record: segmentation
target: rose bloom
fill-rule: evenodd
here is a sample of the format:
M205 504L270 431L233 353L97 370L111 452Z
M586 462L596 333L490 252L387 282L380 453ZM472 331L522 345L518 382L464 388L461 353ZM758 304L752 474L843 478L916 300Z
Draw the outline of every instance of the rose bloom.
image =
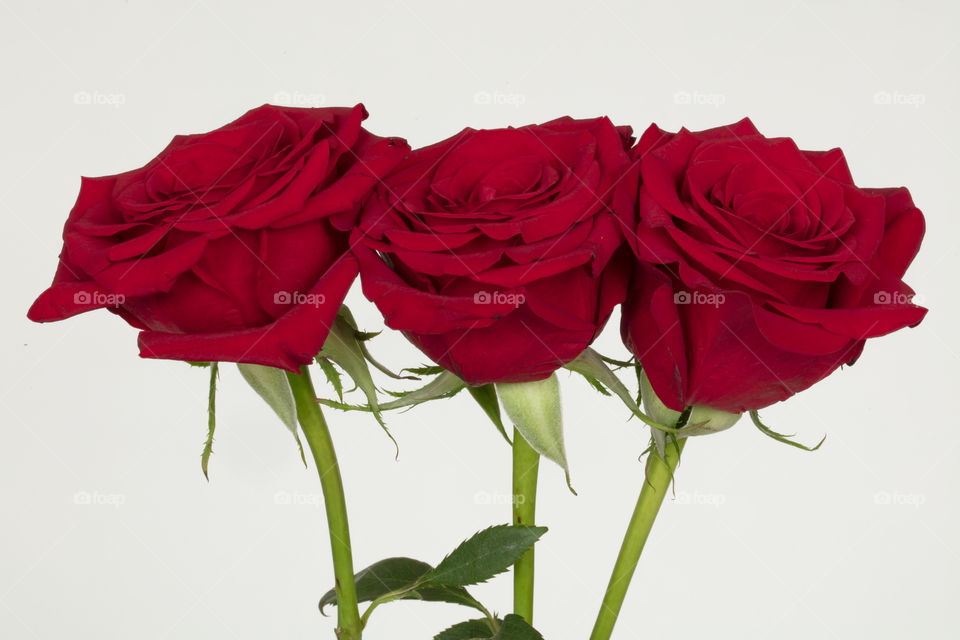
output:
M920 247L925 221L905 188L871 189L855 187L841 150L801 151L791 139L762 137L748 119L732 125L699 132L667 133L652 125L631 152L640 162L640 184L636 200L638 224L628 239L639 260L621 321L624 342L639 359L658 397L674 411L697 404L733 412L757 409L789 397L819 381L841 365L855 362L867 339L920 323L927 310L912 304L913 292L901 279Z
M169 146L143 168L113 176L83 179L76 203L65 225L63 250L53 284L34 303L27 316L38 322L59 320L97 308L107 308L140 330L140 356L195 361L228 361L268 365L296 371L319 351L346 293L357 274L356 260L348 253L348 232L375 181L410 150L402 140L378 138L360 127L367 113L361 104L353 108L286 108L267 105L253 110L228 125L206 134L176 136Z
M613 308L624 299L629 266L616 216L611 209L615 187L630 162L626 152L632 142L630 127L616 127L606 118L580 120L565 117L544 124L493 130L466 129L449 139L412 152L376 190L366 205L352 239L365 295L379 307L389 327L400 330L431 359L471 384L540 380L578 356L600 332Z

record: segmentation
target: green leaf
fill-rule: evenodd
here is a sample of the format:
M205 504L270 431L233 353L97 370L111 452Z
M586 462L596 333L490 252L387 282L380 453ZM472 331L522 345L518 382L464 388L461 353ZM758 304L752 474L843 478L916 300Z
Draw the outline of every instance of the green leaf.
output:
M493 640L543 640L543 636L520 616L515 614L508 614L504 619L497 634L493 636Z
M501 418L500 409L498 400L496 390L493 384L478 386L468 386L467 389L470 394L480 406L509 445L512 446L512 442L506 430Z
M750 411L751 419L760 431L766 435L780 442L808 452L815 451L820 448L826 438L825 434L820 442L816 445L812 447L807 446L790 439L793 435L785 435L776 432L761 422L758 411Z
M445 630L434 636L434 640L479 640L491 638L493 633L489 621L485 619L473 619L453 625Z
M456 586L465 586L482 582L508 569L548 530L544 527L532 527L508 525L497 525L479 532L456 548L427 575L426 579L429 583Z
M210 377L208 397L208 435L204 445L201 457L201 465L204 476L209 482L208 468L209 460L212 453L212 449L216 424L215 413L216 384L218 376L218 363L206 363L211 366L210 371Z
M211 362L203 362L185 361L189 365L193 367L197 367L204 368L211 366Z
M424 577L433 570L432 566L422 561L403 557L396 557L382 560L362 570L355 575L358 602L371 602L380 599L389 600L418 600L458 604L485 611L480 603L475 599L461 586L437 585L424 583ZM330 589L320 600L319 607L323 614L325 606L337 604L337 597L335 589Z
M372 601L386 594L416 585L422 578L432 570L431 565L414 559L402 557L395 557L382 560L371 565L362 570L355 575L358 602ZM319 605L322 613L326 605L337 605L337 597L335 589L330 589L321 599Z
M328 381L333 387L340 401L343 402L343 388L342 379L334 364L329 359L317 356L316 360L324 373Z
M520 383L497 383L496 387L505 410L517 429L536 452L559 465L565 472L567 484L572 493L576 493L570 484L570 475L564 445L560 403L559 383L555 373L543 380Z
M240 363L237 366L242 376L247 382L273 410L292 434L297 442L302 460L306 466L304 450L298 434L298 419L295 400L286 373L278 368L251 364Z

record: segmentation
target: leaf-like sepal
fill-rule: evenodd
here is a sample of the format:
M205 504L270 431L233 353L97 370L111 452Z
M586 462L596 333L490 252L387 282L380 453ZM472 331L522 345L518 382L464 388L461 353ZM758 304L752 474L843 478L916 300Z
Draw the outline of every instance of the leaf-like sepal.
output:
M470 394L480 406L509 445L513 445L502 421L496 389L493 384L479 386L468 386L467 389Z
M815 451L820 448L826 438L825 434L820 442L812 448L790 439L793 436L781 434L773 430L764 424L760 419L758 411L750 411L750 416L756 427L764 434L780 442L808 452Z
M216 387L219 366L217 362L206 363L210 368L210 376L208 396L208 433L201 456L201 467L205 478L209 481L208 467L210 457L211 457L216 425L215 411Z
M294 396L287 377L287 373L277 368L259 365L239 363L237 366L243 378L272 409L292 434L297 442L302 460L306 464L305 454L298 433L298 416Z
M547 378L537 381L518 383L497 383L496 387L505 410L519 432L535 451L559 465L564 470L568 487L575 493L570 485L570 474L564 444L559 385L556 373Z

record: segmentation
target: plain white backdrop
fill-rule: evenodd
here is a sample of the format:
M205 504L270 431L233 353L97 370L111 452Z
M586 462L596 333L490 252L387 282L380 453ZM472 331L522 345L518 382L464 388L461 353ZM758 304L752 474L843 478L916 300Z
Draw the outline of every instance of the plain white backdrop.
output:
M822 450L809 454L772 442L744 421L728 432L691 442L642 560L615 638L957 638L960 589L958 424L957 181L960 169L958 7L952 2L615 2L229 2L225 0L38 2L0 0L2 346L0 384L0 638L331 638L335 618L321 618L315 605L333 578L314 469L304 469L288 432L228 365L220 383L217 441L207 484L198 460L206 427L206 370L137 358L136 331L104 311L49 325L29 324L24 312L53 276L64 222L83 176L111 174L143 165L176 134L209 131L266 102L314 106L366 103L372 132L406 137L415 148L446 137L466 126L493 127L606 114L618 125L706 128L750 116L765 135L793 136L804 149L843 148L859 185L909 187L928 220L928 236L907 278L932 312L921 326L869 343L860 362L763 415L772 426L810 444L828 435ZM393 554L436 562L459 541L480 528L509 519L510 451L466 394L388 417L401 455L366 415L328 412L344 473L358 568ZM536 624L549 640L587 638L641 481L648 434L618 404L562 373L567 445L577 497L568 493L559 469L543 463L538 520L551 528L538 546ZM379 609L365 638L426 638L471 614L451 604L397 603ZM418 365L425 359L398 335L385 334L372 343L376 355L395 367ZM511 579L506 575L474 589L480 598L501 612L510 608ZM381 328L378 313L355 288L348 301L365 329ZM623 357L615 316L597 345L602 352Z

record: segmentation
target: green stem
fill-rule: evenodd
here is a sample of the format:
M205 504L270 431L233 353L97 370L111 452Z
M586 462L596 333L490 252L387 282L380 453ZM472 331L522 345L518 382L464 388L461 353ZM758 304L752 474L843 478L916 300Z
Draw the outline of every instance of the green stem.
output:
M606 591L590 640L609 640L625 598L628 587L658 512L670 485L686 439L681 439L676 446L668 439L665 448L665 455L662 459L654 450L648 457L646 467L646 478L629 524Z
M531 526L535 525L535 512L539 459L539 455L515 428L513 442L513 524ZM532 625L534 590L534 551L531 547L514 566L514 613L523 617Z
M323 492L333 560L337 601L338 620L337 637L341 640L361 640L362 626L358 607L349 530L343 485L333 444L327 425L316 399L316 394L307 367L302 367L301 374L287 374L295 398L299 421L315 462Z

